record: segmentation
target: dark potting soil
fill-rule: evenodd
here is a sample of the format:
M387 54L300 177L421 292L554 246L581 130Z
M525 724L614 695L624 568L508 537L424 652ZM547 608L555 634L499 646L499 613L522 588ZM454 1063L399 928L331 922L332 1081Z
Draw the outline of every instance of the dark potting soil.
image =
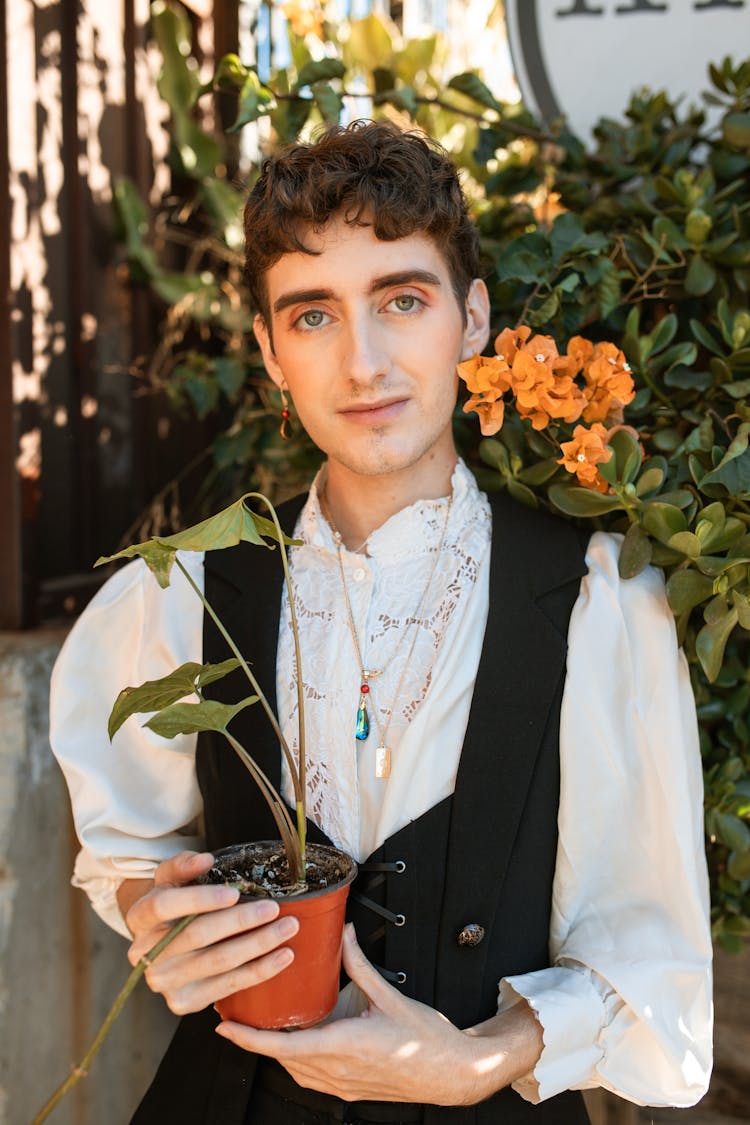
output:
M292 883L289 874L289 867L284 850L279 841L263 841L239 845L214 852L214 866L196 882L213 884L228 883L238 886L242 894L252 897L281 897L318 891L341 882L348 877L354 865L349 857L336 849L309 843L306 849L306 885Z

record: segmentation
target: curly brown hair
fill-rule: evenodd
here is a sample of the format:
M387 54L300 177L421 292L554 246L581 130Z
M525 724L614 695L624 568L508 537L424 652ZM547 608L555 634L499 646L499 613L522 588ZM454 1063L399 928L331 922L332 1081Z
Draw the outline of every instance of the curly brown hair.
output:
M472 280L479 275L479 244L454 165L446 153L427 137L413 132L403 132L390 122L356 121L345 127L331 126L312 143L296 142L281 149L264 162L260 176L249 195L244 215L246 249L245 274L252 301L270 328L270 319L265 272L287 252L315 253L302 240L307 227L319 232L333 216L342 215L351 225L371 225L376 238L387 242L422 232L434 240L449 269L453 291L465 318L465 303Z

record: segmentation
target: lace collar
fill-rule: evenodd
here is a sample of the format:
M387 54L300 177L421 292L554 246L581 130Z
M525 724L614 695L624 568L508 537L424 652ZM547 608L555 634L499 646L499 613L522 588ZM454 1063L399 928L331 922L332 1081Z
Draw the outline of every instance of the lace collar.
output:
M419 500L398 511L368 537L366 553L367 557L382 563L408 558L434 550L442 534L444 514L448 501L447 497ZM450 481L454 497L445 544L456 541L471 526L489 522L489 506L485 496L480 492L473 474L459 458ZM322 512L319 499L319 488L325 478L325 465L316 476L301 514L296 534L308 545L335 555L337 549L330 526Z

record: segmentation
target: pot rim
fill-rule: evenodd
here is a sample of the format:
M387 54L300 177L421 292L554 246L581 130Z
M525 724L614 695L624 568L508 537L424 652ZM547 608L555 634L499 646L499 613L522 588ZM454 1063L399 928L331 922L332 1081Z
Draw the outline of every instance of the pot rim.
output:
M358 873L358 864L348 853L334 845L329 844L307 843L307 850L319 849L329 852L334 852L343 857L351 864L351 869L345 877L324 887L294 894L269 894L265 896L254 895L247 893L241 893L239 901L257 901L262 898L267 897L282 902L288 902L308 900L324 896L348 886L354 881ZM267 839L248 841L216 849L208 849L215 859L226 856L245 848L267 846L284 850L282 841L278 839L272 840Z

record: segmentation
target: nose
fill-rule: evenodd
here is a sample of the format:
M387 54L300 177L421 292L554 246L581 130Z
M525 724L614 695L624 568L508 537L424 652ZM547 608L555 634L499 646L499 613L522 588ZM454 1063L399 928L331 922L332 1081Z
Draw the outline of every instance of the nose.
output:
M391 367L382 332L369 316L363 315L351 321L344 341L343 372L353 383L365 386L370 385L377 379L386 375Z

